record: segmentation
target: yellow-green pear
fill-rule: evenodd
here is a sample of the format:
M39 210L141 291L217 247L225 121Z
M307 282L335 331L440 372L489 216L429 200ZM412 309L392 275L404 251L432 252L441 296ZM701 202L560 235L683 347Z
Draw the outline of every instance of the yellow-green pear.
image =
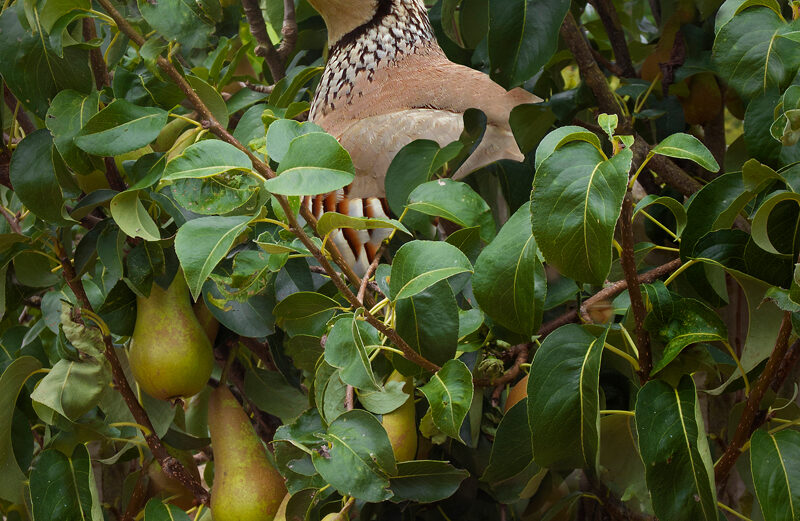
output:
M241 406L226 386L222 384L210 394L208 422L214 456L214 480L211 495L211 510L214 521L273 521L287 492L283 478L269 462L265 449Z
M214 363L212 347L204 330L192 310L189 292L183 274L179 271L166 291L154 283L149 297L137 297L137 316L129 356L133 376L146 393L158 399L167 400L189 397L201 391L206 385Z
M382 423L388 435L397 462L414 460L417 450L417 430L416 426L413 383L412 379L402 376L399 372L395 371L388 377L387 382L404 382L403 390L410 395L406 402L397 409L382 416Z

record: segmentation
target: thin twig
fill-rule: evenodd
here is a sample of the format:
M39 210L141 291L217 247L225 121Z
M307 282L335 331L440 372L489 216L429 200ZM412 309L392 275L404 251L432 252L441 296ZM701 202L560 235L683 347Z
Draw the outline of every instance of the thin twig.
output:
M614 53L616 64L624 77L636 77L636 72L632 63L623 29L622 29L616 9L611 0L590 0L590 2L595 8L605 28Z
M136 516L141 510L146 498L147 486L147 473L145 468L141 468L137 480L125 511L120 521L134 521Z
M126 190L127 186L121 176L113 157L104 157L105 175L111 189L121 192Z
M0 205L0 212L5 219L8 223L12 231L17 234L21 234L22 232L19 223L18 219L7 210L4 206Z
M293 0L284 0L284 15L282 27L282 35L283 39L277 52L284 63L288 57L294 50L297 42L298 34L298 26L296 20L295 4Z
M93 47L90 51L90 63L97 90L101 90L106 86L110 84L110 80L107 68L101 49L98 47ZM82 27L83 37L86 42L96 39L97 35L94 18L87 17L82 20Z
M521 371L521 365L527 362L531 344L521 344L511 348L516 350L516 357L513 366L502 375L494 381L495 387L492 396L492 403L498 403L503 390L508 382L509 383L517 378Z
M775 345L764 369L749 394L743 411L732 440L727 447L724 453L715 466L715 477L717 485L722 483L728 476L736 461L742 453L741 449L751 436L760 408L760 404L788 350L790 337L792 332L791 313L787 311L784 315Z
M620 260L628 287L635 324L640 368L639 377L642 384L648 381L652 365L652 358L649 335L643 326L647 312L644 304L637 274L632 224L633 204L630 189L624 197L621 216L619 221L622 241L622 252Z
M254 354L255 354L265 367L271 370L277 370L277 366L275 364L269 349L269 345L267 341L261 342L255 339L241 336L238 341Z
M258 0L242 0L242 6L251 32L257 43L253 53L264 59L270 71L274 83L285 77L285 69L280 56L271 41L267 32L266 25Z
M349 411L353 410L354 406L354 387L351 385L347 385L346 388L344 403L346 410Z
M603 300L610 300L622 293L628 288L628 282L625 280L620 280L606 287L582 303L581 310L586 310L593 304ZM680 267L682 263L680 259L676 259L639 275L638 280L640 284L645 284L650 283L674 271ZM577 309L565 313L541 326L538 333L542 339L563 325L579 321L579 310Z
M775 377L772 383L772 389L777 393L781 388L791 372L800 359L800 340L794 342L785 356L776 372Z
M387 243L383 243L380 247L362 279L362 281L358 291L357 300L363 304L367 288L369 284L369 280L376 270L379 264L381 258L386 247Z
M114 385L122 397L137 423L143 427L142 434L148 446L167 476L177 480L189 489L198 501L209 505L210 495L177 459L168 454L166 449L157 435L147 413L138 401L126 378L122 367L116 353L111 336L103 334L104 354L111 367ZM90 311L93 309L81 281L77 276L72 263L60 243L56 242L56 253L60 261L64 278L66 282L75 295L82 307ZM76 316L76 320L82 320L80 316Z
M16 117L18 123L27 136L32 133L37 129L23 109L22 105L20 104ZM7 85L4 85L3 90L5 102L6 104L13 113L17 109L18 100L10 90Z

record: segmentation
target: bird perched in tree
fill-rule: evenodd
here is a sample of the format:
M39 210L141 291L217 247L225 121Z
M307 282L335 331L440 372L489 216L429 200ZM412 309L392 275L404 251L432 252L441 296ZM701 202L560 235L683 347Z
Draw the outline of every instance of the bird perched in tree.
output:
M500 159L523 160L508 122L510 113L515 106L542 100L522 89L506 90L481 72L449 61L437 42L423 0L309 0L325 21L328 31L329 58L311 107L310 119L335 137L351 155L355 168L355 180L346 190L313 199L312 208L315 214L332 210L353 215L380 216L384 213L380 200L384 195L384 180L391 161L400 149L414 140L423 139L433 140L443 146L458 139L463 130L463 113L470 108L478 108L487 115L487 127L482 141L473 153L459 168L453 177L457 179ZM344 237L353 251L355 271L363 271L385 235L380 229L370 233L345 230Z

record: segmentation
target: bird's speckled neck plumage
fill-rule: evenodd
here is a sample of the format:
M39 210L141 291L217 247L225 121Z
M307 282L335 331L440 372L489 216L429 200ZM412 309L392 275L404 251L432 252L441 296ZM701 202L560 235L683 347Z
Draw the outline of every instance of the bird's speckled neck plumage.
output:
M311 120L320 112L324 114L335 109L337 104L348 104L357 93L354 89L357 82L364 80L371 82L376 70L393 64L404 56L425 50L440 51L431 26L423 0L376 0L372 18L341 36L331 45L329 59L311 108Z

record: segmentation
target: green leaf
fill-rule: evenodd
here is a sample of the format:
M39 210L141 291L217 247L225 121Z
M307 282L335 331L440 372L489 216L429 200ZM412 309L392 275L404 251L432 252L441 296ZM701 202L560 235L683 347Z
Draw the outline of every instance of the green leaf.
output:
M380 345L380 339L377 331L374 327L362 320L357 320L350 316L345 316L338 319L329 333L325 345L324 353L325 361L332 366L340 369L340 378L347 384L359 389L375 391L380 390L371 366L370 356L371 348L368 352L368 347Z
M771 434L764 430L758 430L751 436L750 451L750 461L753 481L758 499L765 521L773 521L796 520L800 512L800 470L796 464L800 455L800 432L788 429Z
M390 478L390 488L394 495L392 501L397 502L407 500L419 503L430 503L443 500L454 494L459 487L461 482L469 476L469 472L456 468L444 461L418 460L397 463L397 474Z
M576 141L584 141L595 146L598 150L602 150L602 146L599 139L596 134L578 126L568 125L569 126L560 127L547 134L540 142L535 155L535 168L538 169L544 161L557 150L568 143Z
M63 56L59 56L52 48L48 38L40 32L30 31L23 27L17 15L17 9L5 9L0 16L0 75L5 83L20 103L41 118L45 118L50 102L59 92L69 89L88 95L94 88L88 57L88 49L78 45L69 46L63 49Z
M266 181L266 188L273 193L285 195L315 195L331 192L350 184L354 178L354 168L349 155L332 135L318 132L300 135L292 140L277 172L278 177Z
M319 436L330 444L325 454L315 450L311 455L314 466L324 479L339 492L369 502L379 502L391 498L393 494L389 489L389 475L397 475L397 467L391 445L385 430L379 421L366 411L356 409L344 413L331 423L326 433Z
M638 393L635 412L640 454L645 465L647 485L651 493L654 512L659 518L677 521L717 521L714 475L710 452L693 380L690 375L684 375L676 389L661 380L650 380Z
M719 171L719 165L711 153L702 142L692 135L683 133L677 133L667 137L657 145L651 149L651 153L675 158L691 160L707 170L713 172Z
M152 498L147 503L144 510L144 521L190 521L191 518L182 510L175 505L164 503L158 498Z
M68 226L74 222L67 214L64 208L64 198L58 182L53 161L53 139L48 130L40 129L27 136L20 142L11 158L9 173L10 180L14 188L14 192L28 209L37 216L48 222L63 226Z
M529 337L537 331L541 323L547 287L547 283L543 264L539 260L536 242L531 231L530 204L525 204L508 220L494 240L481 253L475 265L475 271L472 282L475 297L482 310L497 323L510 330Z
M660 196L653 194L649 194L639 201L635 206L633 214L634 218L640 212L653 205L660 205L665 207L674 215L676 222L676 227L675 234L680 237L687 224L687 212L684 206L677 200L671 197L665 196Z
M327 311L333 310L341 307L339 303L331 298L316 292L296 292L280 301L275 307L274 314L280 325L281 321L306 319Z
M559 469L586 468L591 472L597 471L599 439L599 382L600 366L607 330L598 338L582 326L571 324L558 329L546 338L534 356L528 383L528 417L533 437L533 450L536 463L543 467Z
M506 412L498 426L490 456L489 463L480 479L489 484L498 500L505 503L513 503L519 500L531 481L537 478L541 479L540 473L541 469L534 461L533 457L532 436L528 418L528 398L524 398Z
M440 281L414 296L397 301L395 309L396 317L396 331L413 349L429 360L440 365L455 357L459 335L459 310L457 302L450 285L444 281ZM420 374L421 368L415 364L400 357L394 357L393 362L396 368L406 375Z
M111 213L114 220L122 231L130 237L139 237L147 241L157 241L161 240L159 228L145 208L140 199L140 191L126 191L118 194L112 200L110 206Z
M62 359L57 362L50 371L39 383L34 391L30 396L38 413L43 420L51 424L54 420L53 411L70 420L76 420L93 408L99 401L101 396L111 381L111 368L105 360L97 360L71 361Z
M712 64L721 76L744 97L751 97L774 87L781 89L791 80L800 64L800 48L793 42L780 36L797 29L796 22L786 23L778 13L769 8L761 7L749 7L735 16L719 30L715 39L712 54Z
M329 365L323 360L318 365L315 373L314 382L314 388L315 402L317 409L322 417L326 422L330 423L347 411L344 404L346 393L346 385L341 379L339 370Z
M496 226L489 207L483 199L471 188L465 183L453 181L449 179L440 179L421 184L416 187L408 197L408 209L429 215L446 219L464 228L479 226L481 238L489 244L496 235Z
M205 178L233 170L250 171L251 163L247 155L232 145L222 141L213 140L204 140L189 146L178 156L168 162L162 177L162 181L169 181L188 178Z
M246 229L251 217L245 216L224 217L220 216L211 216L196 219L189 221L179 228L175 240L175 249L194 300L199 296L204 283L218 263L224 258L239 235Z
M151 3L146 0L138 0L138 8L147 23L167 39L177 41L188 51L198 48L206 48L209 44L209 40L214 30L214 26L202 12L198 4L176 0L160 0L155 3Z
M270 158L279 163L283 161L289 149L291 143L295 138L305 134L314 133L324 133L323 129L314 123L310 122L300 122L289 119L281 119L271 124L267 130L266 139L267 152Z
M437 282L458 274L473 271L471 264L464 254L454 246L447 243L434 241L412 241L402 246L395 255L391 269L390 287L390 299L397 300L413 296L428 288Z
M325 212L320 217L317 223L317 231L320 236L324 237L336 229L345 228L358 230L381 229L389 229L398 230L409 235L411 234L404 225L399 221L392 219L384 218L354 217L335 212Z
M11 435L13 414L8 413L14 410L18 395L24 384L33 373L41 368L41 363L36 358L29 356L21 356L9 364L0 377L0 409L7 412L0 416L0 497L13 503L21 504L23 500L23 482L26 478L17 461L13 448Z
M358 391L358 401L363 405L366 410L375 414L386 414L395 410L408 401L410 395L403 391L405 383L400 381L387 381L384 387L378 391Z
M792 201L800 205L800 195L793 192L783 191L777 191L773 193L761 204L753 217L751 234L754 241L758 246L769 253L792 256L793 252L780 252L773 244L768 233L770 216L775 208L781 203L787 201Z
M725 2L720 6L715 19L715 34L736 15L748 7L757 6L762 6L770 8L777 14L781 14L781 8L776 0L725 0Z
M662 318L652 315L648 316L645 324L646 328L660 340L666 344L661 358L653 368L651 374L655 374L664 368L673 360L688 346L696 343L719 342L727 342L728 333L726 325L718 315L710 308L704 304L694 299L682 298L669 305L670 310L664 313Z
M78 444L70 458L56 449L48 449L42 452L34 463L30 476L30 486L31 502L34 519L55 519L69 521L104 521L90 458L86 447L82 444Z
M419 185L428 181L435 172L458 155L462 148L460 143L456 142L442 148L437 142L428 140L416 140L403 147L395 156L387 171L385 182L386 199L391 210L398 216L402 213L412 191Z
M425 394L431 408L433 421L437 428L447 435L463 443L459 433L462 424L471 406L473 395L473 384L471 372L462 361L456 359L447 361L438 372L432 376L430 381L419 389Z
M153 107L143 107L135 105L123 99L117 99L93 116L89 120L75 138L75 144L83 150L91 154L102 156L116 156L142 148L155 140L167 121L167 113L161 109Z
M90 118L98 112L99 93L95 92L87 96L72 90L65 90L58 93L49 107L45 120L46 125L53 135L56 148L69 167L81 174L89 174L94 169L86 154L75 145L74 138L80 131Z
M489 23L488 48L493 78L505 87L519 86L534 75L546 64L557 49L559 29L569 8L569 2L562 0L489 0Z
M283 421L286 422L298 416L308 408L308 397L298 389L286 382L287 381L279 372L256 368L246 373L245 380L245 391L249 399L261 410L278 417Z
M552 153L537 169L531 200L532 228L538 244L547 262L553 265L566 276L589 283L601 284L611 270L613 232L620 213L633 154L628 148L607 160L595 146L582 142L575 142L566 145Z
M195 76L187 75L186 77L187 81L198 96L209 109L212 115L223 128L227 128L229 123L229 118L228 109L225 101L218 91L207 82Z

